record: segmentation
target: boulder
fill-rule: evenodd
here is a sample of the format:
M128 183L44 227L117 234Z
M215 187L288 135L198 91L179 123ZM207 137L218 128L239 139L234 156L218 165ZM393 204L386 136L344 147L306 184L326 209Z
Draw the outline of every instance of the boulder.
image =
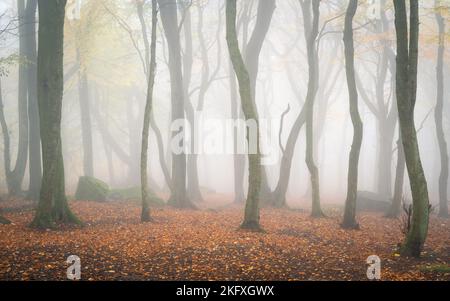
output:
M84 176L79 178L79 180L75 196L76 201L77 200L103 201L106 201L108 197L109 193L109 186L104 182L98 179L91 177Z

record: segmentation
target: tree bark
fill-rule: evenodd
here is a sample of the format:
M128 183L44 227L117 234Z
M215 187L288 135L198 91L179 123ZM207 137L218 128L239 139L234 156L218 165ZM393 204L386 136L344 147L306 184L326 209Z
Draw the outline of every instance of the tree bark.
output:
M447 218L449 217L448 208L448 184L449 170L448 165L449 163L447 143L445 137L443 122L444 98L444 74L443 70L445 47L445 20L440 11L440 7L436 7L436 14L435 14L439 32L439 44L437 58L436 76L437 78L437 101L435 109L435 115L436 133L439 147L441 164L441 169L439 179L439 216Z
M265 39L270 28L271 23L276 6L275 0L267 0L263 1L259 1L255 27L245 50L244 61L250 77L251 93L255 108L257 108L256 101L256 85L258 76L260 55ZM272 196L265 167L263 165L262 167L260 195L261 201L268 202L268 203L272 202Z
M237 153L233 155L234 177L234 203L239 204L243 204L245 200L244 185L244 179L246 160L245 155ZM237 120L241 118L242 112L241 106L239 106L239 102L237 92L237 87L236 78L231 61L230 61L229 65L230 79L230 89L231 111L232 119ZM238 149L238 133L237 129L234 129L233 140L234 138L234 149L236 153Z
M400 129L399 132L399 138L397 144L398 145L397 150L397 163L395 180L394 189L394 194L392 202L390 207L387 212L386 217L391 218L397 218L401 212L401 208L403 196L403 190L405 170L406 167L405 162L405 158L401 136Z
M93 147L92 128L91 113L90 107L91 105L89 97L89 90L86 66L84 66L83 62L82 55L77 48L77 57L79 64L78 75L80 115L81 121L82 142L83 148L83 167L85 176L94 177L93 156Z
M319 171L315 163L313 145L314 105L318 87L318 57L316 45L316 39L318 35L320 12L320 1L315 1L307 0L305 1L301 1L305 25L305 37L307 45L307 50L309 70L308 90L305 103L306 109L306 163L310 173L312 193L312 210L311 215L314 217L320 217L324 216L321 207L320 202ZM312 7L313 17L311 21L311 9Z
M185 120L185 103L183 87L182 65L180 37L178 28L177 5L176 0L158 0L163 27L167 41L169 50L169 66L171 89L172 121ZM172 189L170 198L168 203L176 207L183 208L196 208L187 197L186 184L186 155L183 150L180 154L172 153ZM184 145L185 141L184 132L174 133L172 137L182 135L181 144ZM179 129L183 131L187 129Z
M40 129L42 142L43 174L39 203L34 219L30 226L41 229L53 228L57 222L76 224L81 223L69 208L65 194L64 165L63 161L61 137L61 120L63 92L63 57L65 6L67 1L50 2L46 0L39 0L39 18L38 69L38 102L41 125Z
M427 236L429 217L429 200L427 184L421 161L416 131L414 123L414 110L416 101L417 89L418 43L419 39L419 7L418 0L410 0L410 9L409 40L408 37L408 26L406 0L394 0L395 16L395 23L397 38L397 76L396 87L398 108L403 145L412 194L413 202L412 225L404 243L401 248L401 255L419 257Z
M257 128L257 150L255 154L248 154L249 166L249 186L246 203L244 218L241 228L253 230L260 230L259 202L261 179L261 159L259 145L259 128L257 112L251 89L251 82L249 73L242 57L237 36L236 27L236 0L227 0L226 5L226 36L229 53L238 81L243 113L247 121L252 120L256 122ZM247 127L247 137L248 143L250 146L250 131Z
M37 201L39 198L39 194L42 177L41 146L40 131L39 112L37 100L37 63L36 20L37 0L28 0L26 6L25 27L27 43L26 47L27 51L26 55L28 63L28 111L29 133L29 186L27 198Z
M148 191L147 160L148 162L148 140L153 101L153 92L155 80L156 66L156 41L157 19L158 12L157 7L157 0L152 0L152 17L151 50L149 68L149 76L147 96L146 105L144 115L142 138L141 161L141 182L142 204L141 222L146 222L151 221Z
M78 80L79 102L80 107L81 129L82 136L83 154L83 167L85 176L94 177L93 156L93 145L92 130L91 111L90 107L91 105L89 97L89 90L86 66L84 64L82 54L78 48L77 50L77 59L79 64L78 75Z
M363 136L363 126L359 112L358 105L358 95L355 76L353 25L353 19L356 13L358 5L358 0L350 0L345 19L344 39L345 51L346 71L349 94L350 113L354 130L353 141L349 157L347 194L342 228L360 228L356 220L356 205L358 186L358 170L359 158Z
M18 115L19 135L18 150L16 162L14 169L11 172L9 181L7 181L9 193L12 196L17 196L21 193L23 181L27 164L28 154L28 139L29 135L28 126L28 98L27 100L28 90L27 66L26 62L20 62L19 69L18 100ZM19 55L22 59L26 58L27 50L26 52L27 40L25 26L26 19L25 16L25 0L19 0L18 2L19 32Z

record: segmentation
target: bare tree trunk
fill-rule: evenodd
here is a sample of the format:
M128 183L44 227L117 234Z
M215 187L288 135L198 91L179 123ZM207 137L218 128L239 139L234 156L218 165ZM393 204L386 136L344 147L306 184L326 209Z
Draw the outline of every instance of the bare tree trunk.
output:
M42 176L41 147L40 132L39 112L37 100L37 61L36 22L37 0L27 0L26 15L25 19L27 46L28 76L28 109L29 131L29 186L27 198L38 201L39 197L39 194Z
M315 99L317 94L318 84L318 57L316 45L316 39L318 35L320 12L320 1L316 1L306 0L307 1L301 2L305 25L305 36L307 44L307 48L309 71L309 75L308 90L305 103L306 107L306 163L310 172L312 193L312 211L311 215L314 217L320 217L324 216L321 208L320 201L319 172L314 159L313 141L314 109ZM313 18L311 21L311 7L313 14Z
M405 170L406 168L405 162L405 158L401 136L401 133L399 133L399 138L397 144L397 163L395 180L394 193L393 199L390 207L385 217L392 218L397 218L401 211L401 207L403 196L403 190Z
M254 230L260 230L259 200L261 180L261 159L259 145L259 128L257 112L251 89L251 83L250 76L243 59L239 46L236 29L236 0L227 0L226 5L226 37L230 56L238 81L243 113L247 121L252 120L256 122L257 129L257 150L255 154L248 154L249 166L249 188L247 196L244 219L240 228ZM250 129L247 128L247 137L248 143L250 146Z
M9 183L11 180L11 172L10 168L11 164L10 141L10 137L9 130L6 120L5 114L4 112L2 84L1 77L0 78L0 123L2 131L3 141L3 148L4 152L3 154L5 174L5 178L8 186L9 188Z
M16 196L20 194L22 189L22 184L24 177L27 164L28 152L28 138L29 134L28 123L28 101L27 97L28 93L27 87L28 89L27 67L26 63L21 62L19 68L18 106L18 115L19 135L18 152L15 166L10 175L10 181L8 181L8 188L10 196ZM19 30L19 54L21 58L26 58L26 52L27 40L25 26L25 0L18 0Z
M142 204L141 222L146 222L151 221L148 191L147 160L148 162L148 140L153 101L153 90L155 81L156 65L156 41L157 19L158 12L157 7L157 0L152 0L152 18L151 49L149 69L149 76L147 98L144 117L142 137L141 162L141 182ZM138 4L139 6L143 4ZM142 5L140 9L142 10Z
M449 217L448 208L448 184L449 170L448 165L449 163L447 141L446 143L443 122L444 96L444 77L443 68L445 48L445 20L440 11L440 8L436 7L436 19L439 30L439 42L437 64L436 71L437 75L437 102L435 110L435 115L436 131L440 153L441 169L439 179L439 216L447 218Z
M42 141L43 171L43 176L39 204L31 227L42 229L53 228L56 222L82 224L70 210L65 195L64 166L62 153L61 130L61 117L63 93L63 57L65 6L67 1L50 2L46 0L39 0L39 21L38 74L38 100L41 125L40 129Z
M256 84L258 76L260 54L266 37L269 30L272 19L276 6L275 0L267 0L263 1L259 1L258 6L257 17L255 27L245 50L245 56L244 58L246 67L249 72L252 97L255 108L257 108L256 101ZM262 166L260 195L261 201L271 203L272 199L271 191L268 180L266 169Z
M185 119L185 104L183 84L181 50L180 37L178 28L177 3L175 0L158 0L162 22L169 49L169 62L171 89L172 119L173 122ZM172 153L172 193L168 204L182 208L196 208L188 198L186 188L186 155L184 149L180 154ZM185 142L184 129L180 129L180 133L173 133L173 137L181 136L180 143L183 147Z
M358 170L359 158L363 136L363 126L359 112L358 105L358 95L355 76L354 53L353 23L353 19L356 13L358 5L358 0L350 0L345 19L344 39L345 49L346 72L348 85L349 95L350 113L353 125L354 132L352 145L349 158L347 193L344 215L342 226L344 228L352 228L350 229L360 228L356 220L356 205L358 186Z
M246 160L245 155L241 154L233 154L234 174L234 188L235 194L234 199L234 203L238 204L242 204L245 200L244 185L244 176L245 172ZM231 108L231 112L233 120L238 120L242 114L242 110L238 103L237 87L236 78L231 61L230 62L229 66L230 76L230 90ZM234 140L234 151L237 152L238 148L238 141L237 137L238 133L237 129L235 127L233 136Z
M92 127L90 107L91 105L89 97L89 90L86 66L83 65L82 53L77 49L77 57L79 65L78 78L79 103L80 107L81 129L82 134L83 156L83 160L84 176L94 177L93 156L93 148Z
M419 7L418 0L410 0L410 9L409 40L408 37L408 26L406 0L394 0L395 16L395 24L397 36L397 78L396 85L398 108L403 145L412 194L413 202L412 225L401 250L402 255L419 257L427 236L430 208L427 184L421 161L416 131L414 123L414 110L416 102L419 29Z

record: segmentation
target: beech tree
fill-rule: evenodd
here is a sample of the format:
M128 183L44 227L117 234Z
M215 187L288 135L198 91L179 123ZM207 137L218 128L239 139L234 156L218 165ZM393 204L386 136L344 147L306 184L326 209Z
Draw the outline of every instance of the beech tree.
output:
M354 51L353 24L353 19L356 13L358 6L358 0L350 0L347 10L345 20L344 39L345 51L346 71L349 94L350 113L354 129L353 140L349 158L347 194L345 205L344 217L342 225L345 228L359 228L358 224L356 220L356 205L358 186L358 172L359 156L361 148L363 135L363 126L358 107L358 95L355 76Z
M177 2L174 0L158 0L160 11L161 19L169 50L169 64L171 91L172 121L184 120L185 116L185 100L184 93L181 51L180 34L178 29ZM191 201L187 195L186 182L186 155L183 149L180 154L172 152L172 189L169 204L182 208L195 208ZM181 131L173 134L173 138L180 134L182 136L180 140L181 146L184 147L185 140L183 129L177 129Z
M156 0L152 0L152 19L151 42L150 49L151 47L149 75L147 97L144 118L142 136L141 163L141 183L142 205L141 221L146 222L151 220L150 214L148 190L147 162L148 160L148 139L153 101L153 92L155 80L156 66L156 45L157 17L158 13ZM138 9L143 9L140 5Z
M38 55L38 99L40 122L40 130L42 142L43 175L39 201L34 219L31 224L32 227L42 229L52 228L58 223L82 224L80 220L73 214L69 207L65 193L65 182L61 135L61 115L63 92L63 51L65 10L66 0L52 2L45 0L38 0L39 16Z
M439 178L439 216L444 217L449 217L448 208L448 186L449 168L448 149L444 131L443 122L444 100L444 62L445 44L446 26L445 19L442 15L442 7L437 6L440 1L436 1L435 15L438 28L438 47L436 71L437 89L437 100L435 110L435 118L436 132L439 148L441 164L441 168Z
M413 208L411 226L404 243L401 248L401 254L409 256L419 257L427 236L430 208L427 183L425 177L420 157L419 147L417 137L414 121L414 111L416 103L417 91L417 79L419 31L419 5L418 0L409 0L409 37L408 34L408 18L406 0L394 0L395 16L395 24L397 39L397 67L396 88L398 109L403 146L413 200Z
M242 108L246 121L250 120L256 122L257 132L256 137L258 144L256 154L248 154L249 166L249 185L245 209L244 221L240 227L244 229L259 230L260 228L259 201L261 181L261 158L259 146L259 128L257 111L251 90L251 79L240 50L237 36L236 25L236 0L226 0L226 36L229 53L238 82ZM248 145L250 145L250 129L247 127L247 137Z

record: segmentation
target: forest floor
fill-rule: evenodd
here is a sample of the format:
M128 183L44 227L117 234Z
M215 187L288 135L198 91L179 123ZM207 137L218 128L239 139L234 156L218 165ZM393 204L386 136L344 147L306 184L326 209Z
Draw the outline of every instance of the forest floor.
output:
M341 208L325 207L328 218L314 219L310 217L307 210L263 209L260 214L265 233L254 233L238 230L242 217L242 207L232 206L211 209L182 211L171 208L159 208L152 211L155 222L146 224L139 223L140 209L138 202L122 201L100 203L84 201L73 201L70 206L86 224L84 228L63 228L56 231L36 231L27 227L34 214L29 203L24 201L2 201L0 205L4 210L4 215L12 221L11 225L0 226L0 280L66 280L67 256L76 255L81 258L82 280L367 280L367 257L374 254L381 258L382 280L450 280L450 221L432 216L423 258L419 259L408 259L400 257L396 252L396 246L402 239L399 220L384 218L381 213L362 213L357 216L362 230L343 230L339 227ZM221 196L209 197L210 203Z

